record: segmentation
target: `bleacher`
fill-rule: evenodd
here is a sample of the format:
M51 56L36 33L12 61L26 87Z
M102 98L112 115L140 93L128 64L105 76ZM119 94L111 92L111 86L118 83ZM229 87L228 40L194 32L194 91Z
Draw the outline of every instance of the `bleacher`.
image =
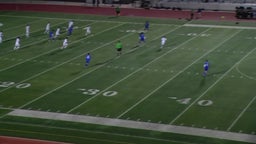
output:
M201 9L205 10L224 11L235 11L237 7L256 7L256 0L153 0L152 7L156 8L169 9Z

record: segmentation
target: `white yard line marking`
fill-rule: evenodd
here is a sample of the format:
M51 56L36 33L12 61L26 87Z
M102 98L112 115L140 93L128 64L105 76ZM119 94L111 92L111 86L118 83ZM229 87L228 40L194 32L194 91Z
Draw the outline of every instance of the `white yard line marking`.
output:
M18 25L13 27L9 27L4 29L4 33L6 33L7 30L12 29L23 27L27 26L25 25L27 24L21 24L23 25ZM31 22L28 22L28 24L32 24L38 22L38 21L42 21L44 19L38 19L40 20L35 20Z
M250 76L240 71L239 66L240 65L239 63L236 67L237 72L241 74L243 76L251 80L256 80L256 78L252 76Z
M44 30L42 29L38 29L40 30L31 31L30 34L31 36L31 34L36 33ZM57 23L51 26L53 27L64 23L66 22L60 22L58 23ZM8 41L16 38L17 36L13 37L3 40L5 41ZM25 36L25 31L22 35L18 35L21 36ZM31 46L29 45L25 45L27 46L22 46L24 47ZM21 48L22 48L22 47L21 46ZM13 51L13 50L12 49L12 51Z
M179 47L190 41L194 39L195 37L192 38L186 41L180 45L175 48L172 49L168 51L162 55L154 59L148 63L136 70L123 78L111 85L100 92L94 96L88 99L82 103L73 108L66 113L69 113L78 108L84 104L90 101L100 95L107 90L111 88L121 82L125 80L134 74L142 70L147 66L161 58L171 52L175 50ZM174 30L169 31L169 33L179 28L178 26L177 28L173 29ZM162 36L162 35L158 37L158 38ZM204 32L207 31L206 29Z
M238 116L232 123L228 128L227 131L230 131L231 129L237 122L242 116L245 112L255 100L256 98L256 96L254 96L254 97L247 105L243 110Z
M185 109L175 118L169 123L172 124L179 118L189 109L202 97L211 89L220 81L232 70L238 65L236 64L238 64L242 61L253 52L256 48L253 49L249 52L237 62L227 71L221 76L220 75L219 79L216 80L218 81L216 81L205 91L196 99Z
M58 67L67 63L75 59L84 55L85 54L87 53L83 53L83 54L77 56L70 59L55 66L45 70L46 71L41 72L26 79L21 81L18 83L16 84L19 84L34 78L47 72ZM31 60L41 56L49 53L58 49L60 48L58 48L47 52L34 57L26 60L26 61L16 64L15 66L19 64L24 63ZM105 30L94 35L97 35L106 31L113 29L122 25L123 24L120 24ZM73 42L70 44L73 44L85 39L89 38L88 37L84 37L86 38L83 38L79 40ZM15 85L8 87L0 91L0 93L15 86ZM104 46L101 46L95 49L93 49L93 51L98 49Z
M130 128L141 129L146 130L150 130L162 132L168 132L180 134L190 135L197 136L214 138L230 140L244 142L250 142L255 143L256 141L256 135L229 132L214 130L199 128L190 127L182 126L177 126L166 124L153 123L137 121L126 120L107 118L98 117L86 116L70 114L59 113L49 112L36 111L28 110L22 110L16 109L8 114L8 115L13 116L18 116L34 118L38 118L56 120L60 120L72 122L76 122L102 125L119 127Z
M79 79L84 76L102 67L106 65L107 63L104 64L88 72L81 75L66 83L46 93L27 103L19 107L20 108L22 108L38 100L51 93L71 83L78 79ZM131 34L131 33L124 36L114 40L110 42L96 48L90 51L91 52L106 46L117 41L119 39L121 39L127 37L131 35ZM89 52L85 52L87 53L82 54L67 61L61 64L62 65L69 62L70 61L71 61L76 58L84 55ZM58 67L57 65L56 67Z
M135 107L141 103L157 91L172 80L182 73L187 69L197 62L204 57L216 49L229 40L240 32L241 31L239 31L235 33L231 36L223 41L217 45L211 50L206 53L197 59L189 65L180 71L172 77L166 81L158 87L151 92L136 103L125 111L118 116L117 118L120 118L131 110Z

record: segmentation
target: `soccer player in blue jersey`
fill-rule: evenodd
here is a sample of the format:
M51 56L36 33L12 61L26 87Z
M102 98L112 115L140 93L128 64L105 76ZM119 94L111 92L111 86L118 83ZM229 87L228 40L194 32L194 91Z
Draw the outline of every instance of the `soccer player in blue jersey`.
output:
M54 33L52 29L49 33L49 40L54 40Z
M144 42L145 42L145 35L142 31L139 35L139 43Z
M144 26L144 30L147 30L148 32L149 28L149 23L150 22L146 21Z
M207 75L209 67L209 63L207 59L204 63L203 68L204 66L204 70L203 75L205 77Z
M69 27L68 30L68 36L71 36L73 31L73 25Z
M85 55L85 66L88 66L90 62L91 58L91 57L90 53L87 53L86 57Z

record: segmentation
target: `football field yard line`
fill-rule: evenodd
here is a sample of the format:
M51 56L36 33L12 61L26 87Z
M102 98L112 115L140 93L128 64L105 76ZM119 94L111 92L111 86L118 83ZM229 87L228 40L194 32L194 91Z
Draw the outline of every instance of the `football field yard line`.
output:
M233 37L241 31L239 31L235 33L231 36L223 41L217 45L212 49L210 50L206 53L201 56L190 64L176 74L172 77L163 83L147 95L137 102L132 106L118 116L117 118L120 118L134 108L145 100L157 91L168 83L175 78L185 71L187 69L197 62L204 57L216 49L229 40Z
M47 39L43 39L39 41L37 41L33 43L28 44L20 47L20 49L31 46L35 44L40 43L49 39L50 38L45 38ZM13 46L11 49L12 50L10 50L6 52L2 53L1 54L0 56L4 55L5 56L12 53L12 52L16 52L18 50L13 50ZM7 67L3 69L0 69L0 73L1 72L16 66L16 65L20 65L19 64L24 62L20 62L20 63ZM8 39L3 41L8 41L16 38L18 37L13 37L11 38ZM36 30L38 31L34 31L30 33L30 35L37 32L42 31L40 30ZM52 26L55 26L63 23L65 22L60 22L62 23L58 23L54 25ZM26 34L22 35L22 36L26 36L24 35Z
M172 124L179 118L188 110L202 97L210 90L220 81L232 70L242 61L253 52L256 48L256 47L254 48L244 56L237 62L227 71L222 75L208 88L197 98L185 109L175 118L169 123Z
M167 54L173 51L179 47L178 45L177 47L172 49L168 51L162 55L154 59L148 63L141 67L135 71L126 76L113 84L109 86L94 96L88 99L82 103L69 110L67 113L70 113L84 104L95 98L100 95L107 90L111 88L121 82L125 80L134 74L142 70L143 70L143 68L149 65L157 60L161 58ZM176 30L181 27L177 27L173 29L172 30L165 33L166 34L167 34ZM180 46L190 41L191 39L192 41L195 37L192 38L182 43ZM156 38L150 41L153 41L161 37L162 36L164 35L162 34ZM208 30L208 29L204 31L202 32L204 32ZM129 50L128 53L130 52Z
M49 40L49 38L46 38L39 41L36 41L36 42L28 44L24 46L20 47L20 49L28 47L38 43L40 43L44 41ZM0 53L2 54L0 56L5 55L5 56L9 54L11 54L11 52L15 52L17 50L13 50L13 47L12 50L8 51L4 53ZM3 69L0 69L0 72L11 68L16 66L15 64L14 66L10 66ZM61 23L54 24L54 25L50 27L52 27L62 24L67 23L65 22L61 22ZM37 30L39 31L35 31L29 34L35 33L40 31L42 30ZM17 37L14 37L7 40L15 39ZM63 33L61 34L60 35L60 36L65 34L67 33ZM96 22L91 22L93 23L89 23L92 24ZM22 36L24 36L23 34Z
M109 63L106 63L102 65L97 67L97 68L94 69L79 76L64 84L44 94L23 105L18 108L22 108L38 100L51 93L69 84L78 79L79 79L84 76L91 73L92 72L106 65L107 64ZM119 38L105 44L94 49L90 51L89 52L92 52L106 46L115 42L119 39L121 39L129 36L133 34L131 33L128 34L122 37L119 37ZM73 60L77 58L77 57L70 59L68 62ZM86 53L80 55L78 57L82 56ZM86 54L87 53L88 53L87 51Z
M253 98L247 105L243 110L238 116L232 123L228 128L227 131L230 131L232 128L242 116L254 101L255 101L256 97L255 95Z
M229 140L235 141L255 143L256 141L256 135L231 132L215 130L200 128L191 127L183 126L177 126L168 124L164 124L145 122L126 120L110 118L97 117L80 115L62 113L50 112L37 111L33 110L27 110L17 109L7 114L9 115L7 116L13 116L44 119L71 122L76 122L90 124L119 127L126 128L137 129L155 131L162 132L166 132L179 134L195 136L213 138Z
M8 41L16 38L19 36L25 36L25 30L24 33L22 35L18 35L14 37L9 38L3 41L4 43L4 41ZM34 33L36 33L40 31L43 31L43 29L38 29L40 30L30 31L30 35ZM51 26L51 27L65 23L66 22L62 22L55 24ZM24 46L23 45L23 47L24 47ZM22 47L21 46L21 48L22 48ZM13 51L13 50L12 49L12 51Z
M255 80L256 80L256 78L248 75L244 73L239 70L239 63L236 68L237 72L248 79Z
M19 84L23 82L27 81L34 78L47 72L53 69L55 69L55 68L65 64L85 54L85 53L81 55L79 55L68 60L64 62L50 68L45 70L45 71L39 73L26 79L19 82L16 84ZM50 53L50 52L58 50L60 48L56 48L56 49L51 50L31 58L24 61L15 65L16 66L18 65L26 62L39 57L46 54ZM100 32L94 35L94 36L109 30L113 29L122 25L124 24L120 24L120 25L115 26ZM73 42L68 45L70 45L78 42L85 39L89 38L90 37L86 37L81 39L80 39ZM0 93L15 86L15 85L8 87L0 91Z
M4 29L4 33L6 33L7 30L12 29L18 28L21 27L25 27L27 25L25 24L20 24L22 25L18 25L11 27L9 27ZM41 19L37 18L40 20L35 20L32 22L27 23L30 24L35 23L39 21L43 21L43 19ZM1 15L0 14L0 16L1 16Z

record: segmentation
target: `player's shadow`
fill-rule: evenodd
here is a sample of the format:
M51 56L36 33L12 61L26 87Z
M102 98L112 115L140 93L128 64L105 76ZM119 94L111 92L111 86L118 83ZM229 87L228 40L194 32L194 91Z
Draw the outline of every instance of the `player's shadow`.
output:
M205 84L206 78L204 76L200 82L200 85L198 86L203 87Z
M112 17L108 17L108 19L118 18L118 16L110 16Z
M93 67L105 64L110 62L116 58L112 58L110 59L109 59L105 61L97 63L91 66Z
M63 49L58 49L54 51L49 54L49 55L53 56L51 55L57 55L55 54L59 53L63 51Z
M157 49L156 52L161 52L163 50L161 49Z
M82 71L83 70L79 71L73 72L70 74L72 76L80 74Z
M222 71L209 73L207 76L212 76L222 74L223 74L228 70L224 70Z

